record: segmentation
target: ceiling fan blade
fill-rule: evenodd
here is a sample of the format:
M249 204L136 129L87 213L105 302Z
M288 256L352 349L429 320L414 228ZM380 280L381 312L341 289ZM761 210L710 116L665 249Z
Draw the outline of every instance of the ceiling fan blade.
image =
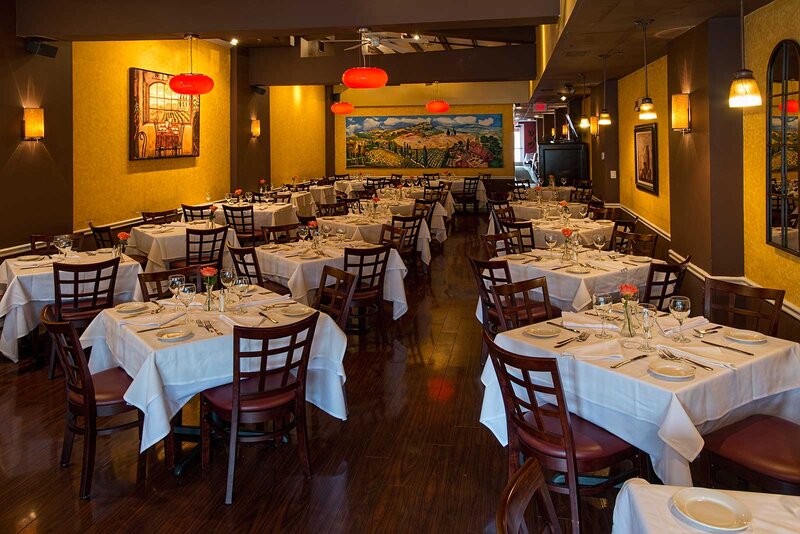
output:
M387 48L396 53L405 53L410 52L405 46L388 41L382 41L381 45Z
M346 48L345 51L348 51L360 48L362 45L363 47L362 43L359 42L359 44Z

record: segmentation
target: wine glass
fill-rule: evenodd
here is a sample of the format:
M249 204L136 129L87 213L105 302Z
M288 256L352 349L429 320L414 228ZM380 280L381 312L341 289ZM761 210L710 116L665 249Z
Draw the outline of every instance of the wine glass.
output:
M232 269L222 269L219 273L219 280L223 287L223 291L227 294L228 291L235 281L236 277L236 272Z
M332 227L328 224L323 224L321 228L321 232L326 242L332 230Z
M567 178L564 176L563 175L560 179L562 186L566 186L567 182Z
M648 344L653 337L652 330L658 310L654 305L647 303L638 304L638 314L643 332L644 344L639 347L639 350L646 352L651 352L656 350Z
M552 251L555 246L557 243L557 241L554 235L547 233L545 236L544 240L547 247L551 256L553 255Z
M683 335L682 328L684 320L688 317L691 310L691 302L689 297L681 296L675 296L670 299L669 309L671 314L679 322L679 328L677 336L673 336L673 340L680 343L688 343L691 341Z
M297 233L301 240L306 240L309 234L309 230L308 226L304 225L303 225L298 228Z
M244 309L244 301L250 288L249 278L244 277L237 277L234 282L232 287L232 291L236 294L239 300L239 306L236 315L246 315L246 311Z
M593 243L595 247L596 247L598 251L598 255L597 256L598 260L601 259L601 251L605 245L606 244L606 240L604 235L596 235L594 238Z
M597 337L603 339L608 339L612 337L610 334L606 333L605 326L606 320L613 304L612 296L608 293L597 293L593 295L593 307L597 312L601 319L601 333L594 335Z
M225 199L226 203L230 204L232 200L232 194L228 192L229 193L225 193Z
M248 192L245 193L245 199L247 203L252 203L253 199L253 193L248 191Z
M180 274L176 275L171 275L168 280L168 287L173 296L172 299L176 310L179 306L178 298L177 296L181 288L185 283L185 276Z
M346 232L343 228L340 227L336 229L336 233L339 240L339 241L343 241L345 240Z
M588 206L586 205L582 205L579 210L579 214L582 219L586 218L586 217L588 214Z
M191 303L193 302L197 292L196 284L192 283L184 283L180 288L177 294L178 299L184 307L186 311L186 315L184 323L187 325L191 324L190 319L189 311Z

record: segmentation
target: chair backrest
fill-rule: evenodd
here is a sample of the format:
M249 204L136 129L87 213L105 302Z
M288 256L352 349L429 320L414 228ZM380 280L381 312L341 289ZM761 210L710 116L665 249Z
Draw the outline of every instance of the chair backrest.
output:
M615 220L614 225L609 243L609 249L615 251L620 252L627 247L627 242L618 235L620 231L631 233L635 231L636 226L638 223L638 217L630 220Z
M357 199L364 200L369 200L376 196L377 192L375 187L367 185L368 186L364 186L364 189L359 191L354 191Z
M291 223L291 224L267 226L261 228L266 242L267 243L284 243L294 241L297 237L296 231L300 224L298 223Z
M377 189L378 189L382 188L385 181L385 179L383 178L371 178L371 177L366 179L366 186L373 187Z
M529 221L509 221L501 220L500 222L502 231L506 233L518 231L520 235L520 241L519 241L521 248L520 252L528 252L532 251L536 248L533 223Z
M318 310L329 315L343 331L345 330L353 296L356 288L356 275L325 264L321 276L320 285L318 289L313 307Z
M169 289L169 280L171 276L178 275L184 275L187 283L194 283L198 289L198 292L203 290L204 279L200 273L200 269L207 267L212 267L216 268L216 264L210 262L209 264L195 265L163 271L151 272L142 272L138 274L138 279L142 294L145 301L151 301L169 298L172 294Z
M767 335L776 336L785 293L785 290L749 286L710 278L706 278L704 286L704 316L711 321L734 328L754 330Z
M521 253L522 249L521 244L521 237L518 231L515 231L503 233L482 235L480 236L483 246L488 258L492 258L498 256Z
M349 213L354 214L360 214L364 212L361 205L360 199L356 198L352 199L348 198L343 198L340 202L344 202L347 205Z
M264 203L266 202L267 194L255 191L252 192L253 198L253 202L256 203Z
M196 205L191 205L181 204L181 208L183 213L184 221L189 222L196 220L208 220L211 213L211 206L214 204Z
M382 245L389 245L396 249L401 254L406 252L405 242L406 243L405 237L407 233L406 229L390 225L382 224L379 243Z
M505 330L517 328L544 320L553 319L553 313L550 301L546 277L535 278L502 285L495 285L491 287L497 314L500 320L500 327ZM533 293L538 290L542 292L542 300L535 300Z
M306 226L311 222L316 222L316 216L314 215L309 216L305 216L298 214L296 215L299 221L300 225Z
M485 261L470 257L470 263L477 286L482 309L483 325L487 328L490 324L490 317L496 308L495 303L494 296L491 291L491 287L511 283L511 277L508 262L504 260Z
M577 187L570 191L570 196L569 201L579 203L588 203L592 198L592 189L584 187Z
M318 207L318 214L321 216L330 216L347 215L349 211L349 207L348 203L344 202L337 202L332 204L320 204Z
M92 232L96 248L112 248L117 244L117 240L113 234L113 230L111 226L96 226L89 222L89 226Z
M56 316L58 320L69 320L74 316L82 316L113 307L115 287L120 258L116 257L102 262L86 264L70 264L58 262L53 264Z
M501 227L499 218L496 212L497 209L501 209L506 210L511 207L508 199L501 200L497 200L489 199L487 202L487 207L490 213L491 218L494 224L496 231L500 231ZM512 211L512 220L514 219L513 214L513 208ZM502 212L507 214L507 211Z
M337 180L348 180L350 179L350 175L348 174L334 174L334 179Z
M185 249L186 259L187 265L194 265L210 263L215 265L217 269L221 268L223 252L228 230L228 226L222 226L210 229L202 229L186 228Z
M423 199L430 201L441 201L442 196L444 191L445 183L440 181L437 186L425 186L423 190Z
M295 187L297 192L298 191L309 191L310 187L313 184L309 181L305 181L305 182L298 183Z
M413 216L422 215L430 228L432 224L432 219L436 204L440 201L437 200L423 199L415 199L414 205Z
M588 213L589 217L593 220L615 220L615 212L614 208L598 207L589 204L588 209Z
M422 222L424 220L422 216L408 216L392 215L392 225L407 231L404 240L404 250L417 251L417 243Z
M463 196L472 196L476 195L480 178L478 177L466 177L464 180Z
M147 224L166 224L178 221L179 218L177 209L173 209L169 210L152 212L141 212L143 222Z
M287 204L291 202L292 194L290 191L280 191L282 192L277 192L272 195L276 202L276 203Z
M645 302L653 304L661 311L666 311L669 305L669 301L672 296L679 294L689 264L691 259L691 254L683 262L676 264L671 264L651 263L649 269L647 281L644 293L641 302Z
M252 205L244 206L231 206L224 203L223 208L228 226L232 226L236 234L254 234L254 210Z
M56 236L51 234L33 234L29 236L31 251L31 253L49 255L59 252L53 244L53 242ZM84 235L81 233L68 233L66 234L57 234L60 235L66 235L73 241L72 250L77 251L82 250L82 246Z
M381 296L383 292L384 278L391 248L388 244L383 246L360 249L344 248L344 270L356 275L356 293L362 295Z
M528 187L522 184L516 184L513 189L513 195L514 199L520 201L527 200L528 196Z
M493 209L493 213L499 223L501 224L504 222L511 222L516 220L515 213L513 207L509 205L510 206L504 207L498 207Z
M523 532L528 532L525 521L525 513L533 500L537 506L538 516L544 520L544 526L538 531L542 534L561 534L562 530L546 482L541 465L535 458L528 458L525 463L510 480L503 491L496 516L496 530L498 534L519 534Z
M625 244L618 252L643 256L653 257L655 253L655 249L658 238L658 234L633 233L621 231L617 231L616 238Z
M252 402L294 391L297 398L304 398L305 394L306 373L319 312L315 312L308 317L290 324L264 328L254 328L235 326L233 330L234 340L233 376L232 389L232 414L238 414L242 402ZM246 393L241 390L241 381L244 377L254 379L254 384Z
M430 180L440 180L440 173L423 173L423 175L419 182L419 185L424 186L430 186Z
M228 246L234 268L238 276L248 278L250 284L258 285L262 285L264 282L258 261L255 247L234 247Z

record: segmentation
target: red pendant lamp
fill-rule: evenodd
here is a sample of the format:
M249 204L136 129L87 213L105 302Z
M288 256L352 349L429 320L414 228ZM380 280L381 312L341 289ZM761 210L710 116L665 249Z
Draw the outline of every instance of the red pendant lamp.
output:
M186 34L185 37L189 42L190 60L190 72L177 75L172 77L168 83L172 91L178 94L193 95L200 95L209 93L214 87L214 83L213 79L206 75L192 72L193 68L193 41L199 37L194 34Z
M357 89L366 88L380 88L385 86L388 81L388 74L382 69L375 67L353 67L344 72L342 76L342 83L349 88Z
M450 107L449 103L439 98L439 82L437 81L433 83L435 83L436 87L436 98L430 101L426 104L426 108L429 112L434 113L443 113L448 111Z
M787 113L798 113L800 110L800 101L793 99L789 99L787 102ZM783 111L783 106L780 102L778 106L779 111Z
M344 115L352 113L355 109L354 105L348 102L337 102L332 105L330 109L335 114L340 115Z

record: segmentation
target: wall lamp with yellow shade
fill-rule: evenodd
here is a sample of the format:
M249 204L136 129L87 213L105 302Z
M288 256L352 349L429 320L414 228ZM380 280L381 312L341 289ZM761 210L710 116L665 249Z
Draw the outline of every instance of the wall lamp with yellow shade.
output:
M671 124L672 130L683 132L684 134L691 131L691 120L690 97L689 93L682 93L680 94L673 94L671 97Z
M24 140L35 140L37 141L44 138L44 108L24 108L23 113L23 136Z
M253 138L259 138L261 134L261 131L260 120L256 119L252 119L251 121L250 130L252 139Z

